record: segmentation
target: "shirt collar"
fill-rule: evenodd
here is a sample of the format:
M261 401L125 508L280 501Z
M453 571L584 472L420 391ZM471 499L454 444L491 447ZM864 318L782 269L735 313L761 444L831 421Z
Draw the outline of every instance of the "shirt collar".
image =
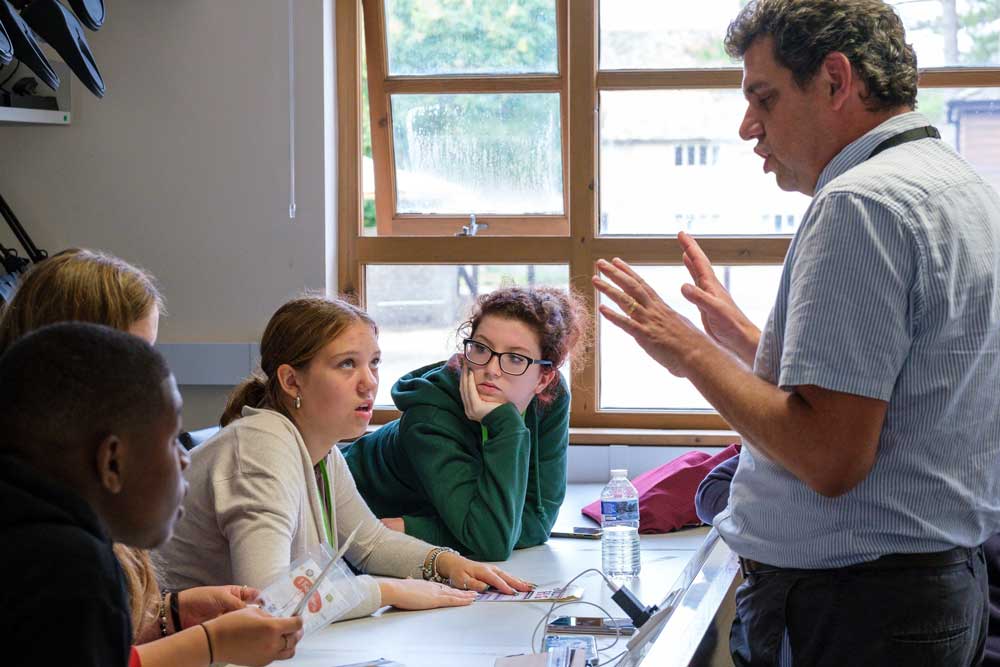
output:
M815 192L817 193L831 181L866 160L874 149L885 140L908 130L929 125L928 120L922 114L915 112L907 112L892 117L882 123L846 146L828 163L821 173L816 185Z

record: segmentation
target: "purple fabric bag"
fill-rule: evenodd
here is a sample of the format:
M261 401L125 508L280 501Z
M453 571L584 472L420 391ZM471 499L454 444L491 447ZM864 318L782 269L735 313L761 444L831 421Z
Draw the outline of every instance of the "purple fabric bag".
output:
M664 533L701 523L695 511L694 498L699 484L717 465L739 453L741 444L735 442L713 457L703 452L689 452L635 478L632 482L639 493L640 533ZM599 523L601 519L600 499L582 508L582 513Z

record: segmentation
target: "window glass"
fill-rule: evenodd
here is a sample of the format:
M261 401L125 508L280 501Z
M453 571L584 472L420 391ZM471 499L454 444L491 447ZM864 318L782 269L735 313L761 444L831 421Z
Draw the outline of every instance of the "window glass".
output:
M389 74L406 76L425 75L558 73L556 20L554 0L389 0L385 0L386 36Z
M701 235L768 235L793 233L810 200L805 195L780 191L772 174L763 174L761 158L753 152L754 141L742 141L737 133L747 105L739 90L671 90L667 91L604 91L600 97L600 233L611 235L672 235L682 230Z
M464 322L476 297L507 285L568 287L569 274L567 265L368 265L366 269L367 310L379 326L379 341L382 352L379 388L376 403L379 407L393 407L390 392L392 386L399 377L422 366L446 359L459 351L461 341L457 333L458 326Z
M623 409L689 411L713 410L708 403L688 380L673 376L648 356L627 333L602 318L600 325L600 408L605 409ZM716 266L718 278L728 287L737 304L759 328L763 328L774 302L781 271L781 266ZM698 310L679 293L681 285L692 281L684 266L637 266L636 270L667 303L701 329L702 325ZM602 303L610 303L603 296Z
M727 27L745 4L745 0L702 0L698 2L666 2L662 0L602 0L600 4L600 67L605 70L626 69L711 68L740 66L725 55L723 43ZM889 0L904 22L908 42L914 45L920 67L970 66L995 66L1000 64L1000 4L995 0Z
M600 4L600 68L605 70L626 69L714 68L736 66L723 50L723 40L727 26L739 11L740 3L736 1L704 0L697 2L666 2L662 0L602 0Z
M916 50L919 68L955 66L995 66L1000 64L1000 2L992 0L889 0L903 20L907 35L907 40Z
M559 214L563 212L560 106L558 93L516 94L392 95L392 107L397 196L398 213L479 214Z

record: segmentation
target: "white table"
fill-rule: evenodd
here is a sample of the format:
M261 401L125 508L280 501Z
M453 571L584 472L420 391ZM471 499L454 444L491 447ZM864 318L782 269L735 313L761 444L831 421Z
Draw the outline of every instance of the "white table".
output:
M548 603L482 602L465 607L413 612L386 610L374 616L334 624L302 640L294 659L280 664L298 667L332 667L382 657L398 661L409 667L492 667L496 657L529 652L532 630L548 609ZM553 538L545 545L517 551L501 567L544 588L560 586L582 570L601 567L601 544L599 540ZM641 573L635 586L629 586L645 604L658 604L709 531L703 527L668 534L641 536ZM599 497L601 484L571 485L556 525L558 529L570 529L575 525L595 525L580 513L580 508ZM598 603L616 616L625 616L611 599L611 592L598 574L589 574L578 582L584 589L584 601ZM597 609L584 605L563 608L560 613L593 616L601 615ZM601 655L603 660L624 649L624 638L614 649Z

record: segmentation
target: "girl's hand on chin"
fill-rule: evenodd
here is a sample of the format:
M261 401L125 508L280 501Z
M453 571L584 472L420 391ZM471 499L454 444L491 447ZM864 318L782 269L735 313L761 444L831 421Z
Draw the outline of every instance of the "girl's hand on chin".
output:
M492 397L488 400L483 399L480 395L474 379L472 368L464 367L461 372L460 389L465 414L471 421L480 422L495 409L507 402L504 397Z

